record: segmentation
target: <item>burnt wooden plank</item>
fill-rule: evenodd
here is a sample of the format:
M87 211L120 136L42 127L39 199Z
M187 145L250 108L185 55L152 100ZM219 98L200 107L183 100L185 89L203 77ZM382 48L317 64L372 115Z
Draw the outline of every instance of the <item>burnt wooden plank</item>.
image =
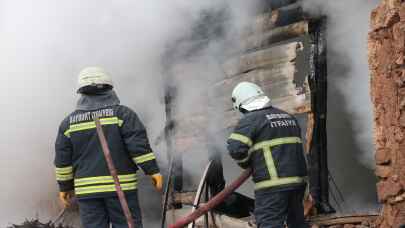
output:
M284 63L292 62L296 59L297 55L297 51L301 51L304 45L300 42L292 42L287 44L276 46L262 50L251 53L246 54L232 59L223 64L224 71L227 77L227 78L244 73L260 68L268 66L277 65Z
M296 102L292 103L291 100L292 97L288 97L283 99L273 100L272 102L274 106L282 109L294 115L297 114L307 113L311 111L309 101L301 102ZM229 130L233 128L238 122L241 117L241 116L238 112L231 109L230 109L223 111L223 114L224 118L222 122L217 124L217 131L219 132L225 130Z
M304 17L302 8L301 3L295 3L293 4L287 4L280 8L276 9L272 8L272 11L268 11L257 16L248 28L247 27L241 37L245 37L251 35L255 33L262 33L275 28L278 27L294 23L298 21L304 20Z
M297 0L268 0L266 1L261 1L260 7L261 6L265 10L272 9L270 10L280 9L280 8L288 6L293 4L297 2Z
M276 107L280 108L284 110L293 115L298 114L310 112L310 100L308 99L298 98L295 96L286 96L288 97L284 97L272 100L272 104ZM217 126L219 131L232 129L238 122L241 117L241 116L238 112L231 109L222 112L225 118L222 120L225 120L221 123L221 126Z
M174 202L183 204L188 205L193 205L194 200L196 196L196 192L192 191L194 192L189 192L175 193L174 196Z
M278 42L296 37L301 36L299 35L307 34L309 30L308 21L302 21L293 24L281 27L277 27L262 33L255 33L247 37L243 42L242 46L242 50L249 50L261 48L265 47Z
M285 83L269 84L259 84L262 88L266 94L268 94L271 99L273 104L283 109L288 109L290 112L297 113L297 109L305 105L310 103L310 97L306 93L302 94L298 94L293 84L286 82ZM217 97L217 102L221 102L222 106L221 110L227 110L232 108L232 103L229 95L222 97Z
M331 226L335 225L354 224L360 224L364 222L371 222L378 218L378 215L371 214L368 214L364 215L356 215L336 216L327 216L315 217L310 219L310 223L313 224L321 226Z
M253 70L249 72L231 77L221 81L213 85L213 90L211 93L215 94L215 96L226 96L230 97L233 89L238 83L244 81L248 81L259 84L270 83L276 83L286 81L293 81L295 72L296 71L295 64L291 62L286 62L288 63L283 63L275 65L268 66L260 69Z
M286 64L284 67L263 69L257 70L235 77L230 78L218 83L213 87L212 98L217 102L222 104L223 110L227 110L231 109L232 105L231 99L230 99L233 88L241 81L248 81L256 83L263 88L264 92L271 98L274 105L287 111L293 114L304 113L310 111L310 89L308 83L298 86L294 83L295 66L292 64ZM217 107L221 107L221 105L217 105Z

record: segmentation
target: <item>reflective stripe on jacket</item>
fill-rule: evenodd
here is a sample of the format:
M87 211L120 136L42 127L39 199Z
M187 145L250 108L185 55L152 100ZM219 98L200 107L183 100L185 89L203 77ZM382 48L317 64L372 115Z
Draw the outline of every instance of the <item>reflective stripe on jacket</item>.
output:
M243 168L252 167L253 171L253 180L255 183L255 189L258 190L268 188L278 189L289 188L302 185L306 183L307 169L303 149L300 130L297 121L294 117L283 111L272 107L268 107L263 109L251 112L245 115L240 121L231 135L228 140L228 149L232 158Z
M156 162L156 158L150 146L145 128L135 113L127 107L120 105L113 106L93 111L76 111L68 116L62 123L60 127L55 145L55 155L56 177L61 191L67 191L74 190L78 198L94 198L115 195L115 188L113 179L109 172L96 131L96 127L93 117L99 116L118 175L121 186L124 191L135 191L137 187L137 180L136 173L139 167L149 176L160 172Z

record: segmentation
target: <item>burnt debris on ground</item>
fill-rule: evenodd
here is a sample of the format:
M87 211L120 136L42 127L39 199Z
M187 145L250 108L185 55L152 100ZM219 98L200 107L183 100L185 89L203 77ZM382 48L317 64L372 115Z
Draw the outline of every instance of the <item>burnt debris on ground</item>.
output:
M10 228L74 228L72 227L52 224L52 222L45 223L45 224L38 221L39 220L34 220L28 221L28 220L23 223L24 224L18 225L14 225L7 227Z

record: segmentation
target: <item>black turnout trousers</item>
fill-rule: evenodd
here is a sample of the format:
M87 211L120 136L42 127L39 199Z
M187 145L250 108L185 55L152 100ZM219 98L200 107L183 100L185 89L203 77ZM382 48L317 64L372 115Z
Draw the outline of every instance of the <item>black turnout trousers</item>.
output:
M268 189L263 189L255 192L255 198L256 196L255 205L255 212L254 212L257 225L258 228L284 228L286 223L289 228L307 228L309 227L305 220L304 215L303 200L305 192L305 186L299 188L290 190L276 191L272 191Z
M113 228L128 228L127 222L119 201L118 197L106 197L104 198L82 199L78 200L80 215L82 224L84 228L109 228L111 223ZM135 223L135 228L142 228L142 220L141 211L139 205L137 193L126 193L126 198L133 218Z

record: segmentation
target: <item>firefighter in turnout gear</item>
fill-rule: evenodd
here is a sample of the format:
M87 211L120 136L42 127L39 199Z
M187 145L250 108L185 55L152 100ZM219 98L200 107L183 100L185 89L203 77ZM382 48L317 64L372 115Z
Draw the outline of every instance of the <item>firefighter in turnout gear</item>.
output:
M127 227L126 219L119 202L114 183L113 178L109 172L96 131L94 116L99 117L111 151L111 155L117 170L121 187L125 194L136 228L142 228L141 212L138 201L137 188L137 171L140 167L146 175L150 175L157 190L161 191L163 181L153 152L150 146L145 128L135 112L129 108L120 104L119 100L113 89L113 84L111 78L101 67L89 67L80 72L78 92L81 96L77 104L76 110L64 119L59 128L55 145L55 154L56 178L60 188L60 198L65 207L69 206L72 195L77 197L82 223L85 228L108 228L111 223L114 228Z
M252 168L253 172L253 180L255 184L255 210L254 212L258 228L284 228L286 223L289 227L296 228L307 228L308 224L305 222L303 206L303 199L306 187L306 181L307 171L306 162L303 151L300 128L295 118L291 115L270 105L270 100L264 93L259 86L248 82L242 82L235 87L232 94L232 98L234 109L238 110L244 114L228 140L228 149L231 156L242 168Z

